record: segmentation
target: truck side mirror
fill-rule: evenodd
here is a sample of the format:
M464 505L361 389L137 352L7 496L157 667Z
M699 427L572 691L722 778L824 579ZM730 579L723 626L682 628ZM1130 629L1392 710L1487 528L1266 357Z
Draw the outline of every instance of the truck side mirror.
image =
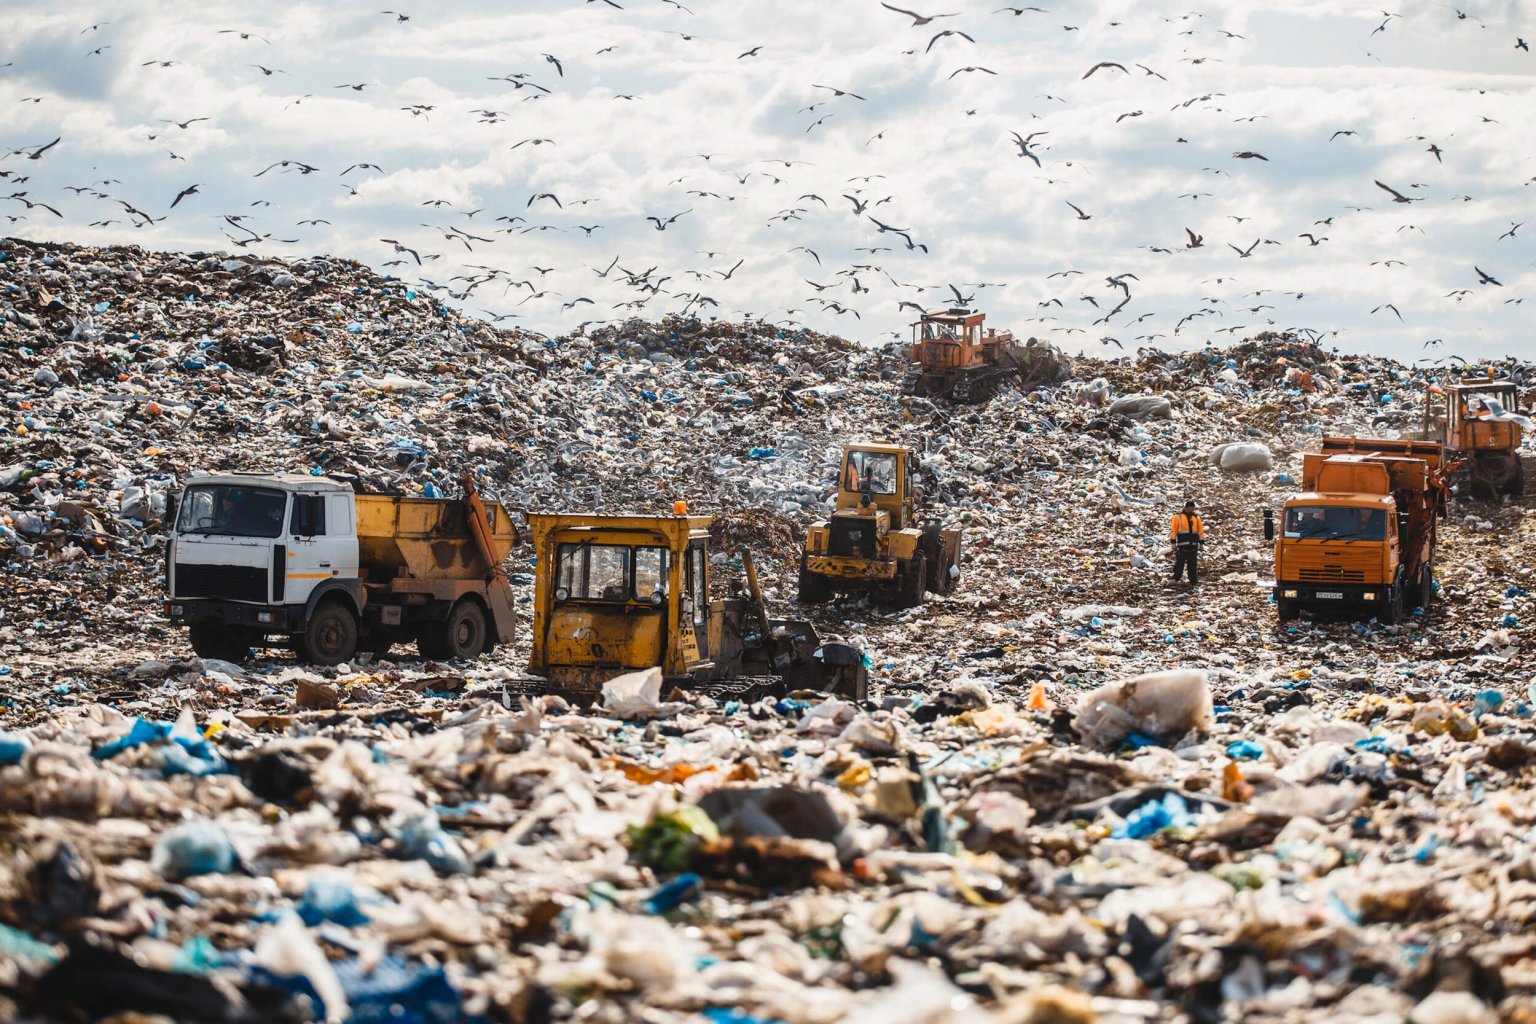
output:
M1274 513L1273 509L1264 509L1264 537L1266 541L1273 541L1275 537L1275 526Z

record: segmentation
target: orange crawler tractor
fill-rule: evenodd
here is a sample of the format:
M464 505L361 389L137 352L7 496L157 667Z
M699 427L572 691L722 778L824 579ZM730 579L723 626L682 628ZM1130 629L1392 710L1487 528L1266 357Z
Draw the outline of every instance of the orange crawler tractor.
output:
M986 314L953 307L945 311L926 314L913 325L911 356L914 366L902 388L905 394L945 397L957 403L978 403L986 401L998 392L1005 379L1017 372L1009 357L1014 345L1012 332L983 329Z

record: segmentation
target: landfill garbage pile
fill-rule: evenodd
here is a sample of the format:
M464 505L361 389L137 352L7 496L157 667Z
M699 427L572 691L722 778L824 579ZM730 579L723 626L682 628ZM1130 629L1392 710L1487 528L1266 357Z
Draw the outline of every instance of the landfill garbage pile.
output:
M1224 349L1073 362L1071 375L961 409L901 395L902 354L757 322L630 320L554 338L488 326L354 263L73 248L6 239L0 247L0 368L7 418L0 446L0 846L0 1017L85 1020L122 1012L184 1020L787 1022L1536 1021L1536 680L1530 640L1536 525L1529 501L1451 502L1435 564L1435 604L1403 625L1276 619L1260 513L1299 488L1300 456L1321 437L1406 431L1438 373L1271 334ZM908 442L922 451L928 516L966 529L961 585L901 612L854 598L794 610L866 652L873 699L860 704L804 693L748 705L640 686L589 709L518 695L527 639L470 664L394 658L316 669L278 654L240 665L196 658L161 613L166 497L195 470L243 469L352 476L367 490L447 495L463 473L519 511L666 511L674 499L719 517L717 541L753 549L773 606L790 607L804 526L830 509L839 443L862 438ZM1195 497L1209 537L1197 590L1169 586L1168 517ZM509 566L526 601L530 549ZM1506 362L1496 369L1530 388L1533 367Z

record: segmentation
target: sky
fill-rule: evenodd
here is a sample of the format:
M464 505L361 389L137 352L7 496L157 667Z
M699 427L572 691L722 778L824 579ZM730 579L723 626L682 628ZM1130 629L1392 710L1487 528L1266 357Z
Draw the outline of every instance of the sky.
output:
M632 316L760 317L875 344L908 338L917 311L963 304L988 313L988 324L1100 356L1223 345L1267 330L1303 332L1341 350L1414 359L1536 357L1524 299L1536 299L1536 184L1535 7L1512 2L1250 2L1037 0L1036 4L926 0L909 15L872 0L440 0L387 12L363 3L84 2L3 4L7 23L0 53L0 234L50 241L284 257L343 256L413 282L457 309L549 335Z

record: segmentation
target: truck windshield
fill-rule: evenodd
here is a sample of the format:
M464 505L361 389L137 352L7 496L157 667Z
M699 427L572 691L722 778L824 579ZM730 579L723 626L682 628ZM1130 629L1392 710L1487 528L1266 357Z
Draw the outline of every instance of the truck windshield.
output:
M242 485L196 485L188 488L183 497L177 521L177 533L185 535L214 535L259 538L275 538L281 535L287 496L282 490Z
M1386 510L1334 506L1297 506L1286 509L1284 537L1296 539L1382 541L1386 538Z
M848 453L844 469L844 489L859 493L868 492L878 495L890 495L896 492L897 467L895 454L858 451Z
M667 549L661 547L589 544L563 544L559 547L556 587L566 593L565 600L608 601L650 600L653 594L666 592L668 566Z

